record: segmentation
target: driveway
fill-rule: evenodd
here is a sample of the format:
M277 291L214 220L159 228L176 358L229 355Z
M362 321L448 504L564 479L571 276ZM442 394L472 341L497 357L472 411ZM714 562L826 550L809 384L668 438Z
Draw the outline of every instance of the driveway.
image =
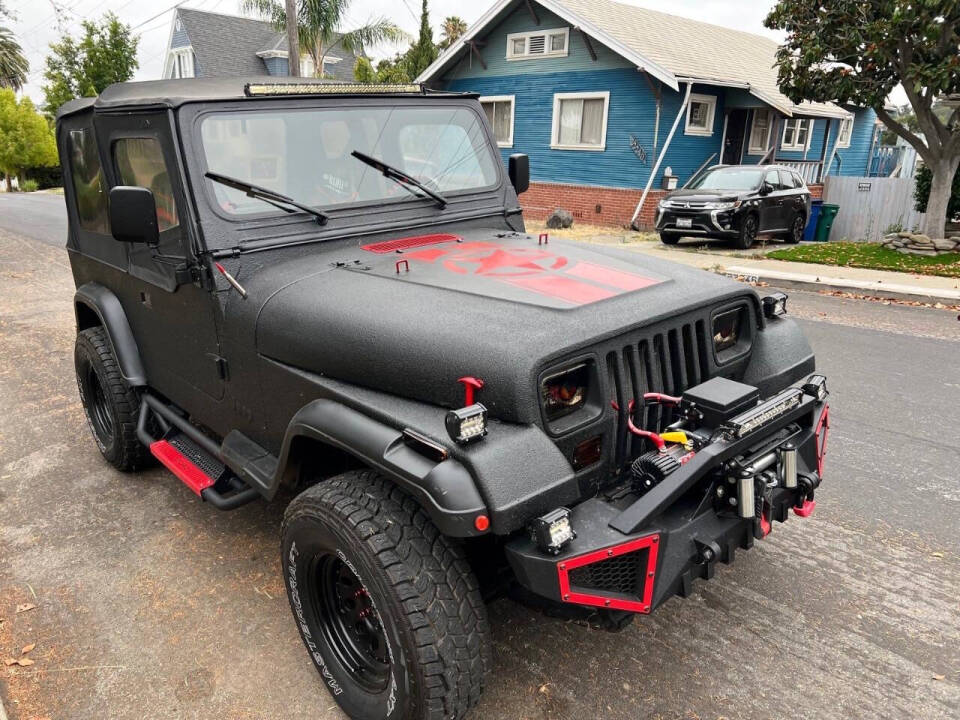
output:
M831 387L833 431L817 510L809 520L791 519L707 583L698 583L691 599L675 599L617 635L551 619L502 599L490 607L496 664L481 705L470 717L490 719L543 718L955 718L960 716L960 478L960 382L957 378L958 322L954 313L867 303L793 292L790 309L809 335ZM72 367L72 280L60 240L31 225L16 235L0 228L0 577L0 658L14 658L30 643L33 666L0 667L0 693L11 720L38 718L342 718L304 653L287 605L278 563L278 526L287 497L222 514L203 504L162 469L122 476L100 460L78 402ZM10 198L0 194L0 227L7 223Z

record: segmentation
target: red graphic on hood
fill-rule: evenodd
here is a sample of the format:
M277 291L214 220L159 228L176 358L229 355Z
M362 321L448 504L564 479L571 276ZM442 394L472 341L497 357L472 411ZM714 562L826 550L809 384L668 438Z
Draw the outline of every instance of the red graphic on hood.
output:
M574 261L540 247L532 248L505 247L493 242L468 242L449 248L432 248L406 253L405 258L430 263L440 261L445 270L462 275L484 276L576 305L587 304L657 284L659 280L589 262Z

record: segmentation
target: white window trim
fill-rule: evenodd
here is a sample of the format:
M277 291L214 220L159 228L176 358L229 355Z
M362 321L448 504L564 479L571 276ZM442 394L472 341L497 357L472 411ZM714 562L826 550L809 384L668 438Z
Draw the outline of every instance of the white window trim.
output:
M610 98L609 90L600 92L554 93L551 144L551 149L603 152L605 149ZM559 143L560 121L560 105L562 100L571 100L574 99L604 99L601 142L599 145L579 144L567 145Z
M180 77L192 78L196 76L195 62L193 54L192 46L185 46L169 50L167 78L176 79L174 72L178 57L183 57L185 63L189 64L190 75Z
M714 132L714 125L716 110L717 100L716 96L697 94L691 94L686 109L685 135L708 136L712 136ZM690 125L690 113L694 102L705 104L709 106L708 120L706 129Z
M813 118L788 118L784 123L780 146L781 150L794 151L804 151L810 148L815 122ZM795 132L795 139L799 132L800 123L808 123L807 137L805 143L799 144L795 142L792 144L786 144L785 138L789 123L794 120L798 123Z
M841 119L838 127L837 142L837 148L843 149L844 148L849 148L851 144L852 134L854 123L854 117L852 116ZM843 132L844 123L849 123L849 132L845 143L841 140Z
M496 141L499 148L512 148L514 141L515 102L515 95L499 95L497 96L482 96L478 99L481 104L485 103L510 102L510 135L508 141ZM490 129L495 131L495 127Z
M750 130L748 136L748 154L752 155L763 154L767 152L769 148L770 138L775 117L771 109L756 108L752 116ZM768 120L765 137L761 146L752 144L754 126L757 116L757 114L762 112L766 113Z
M569 53L569 27L557 28L507 34L506 53L506 61L513 61L534 60L544 58L566 57ZM529 43L525 43L525 55L513 55L513 40L527 37L542 35L545 37L544 53L532 54L528 53ZM563 34L565 39L563 52L549 51L550 35Z

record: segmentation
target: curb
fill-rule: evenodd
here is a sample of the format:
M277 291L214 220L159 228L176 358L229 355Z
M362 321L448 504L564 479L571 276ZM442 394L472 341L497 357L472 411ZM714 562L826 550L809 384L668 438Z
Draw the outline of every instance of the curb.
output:
M805 290L826 290L863 293L883 298L902 300L923 300L953 304L960 304L960 289L937 289L897 283L883 283L879 281L865 281L825 276L816 276L750 267L734 266L725 266L721 273L729 276L768 281L781 287Z

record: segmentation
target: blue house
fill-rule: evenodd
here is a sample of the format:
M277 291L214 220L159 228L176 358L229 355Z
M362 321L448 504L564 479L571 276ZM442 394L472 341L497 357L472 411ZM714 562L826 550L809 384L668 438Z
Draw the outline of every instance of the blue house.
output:
M269 22L249 18L177 7L172 22L163 74L163 78L271 76L288 76L288 54L286 33L279 31ZM336 36L323 58L322 76L344 81L352 81L357 56L341 47ZM313 57L302 53L300 67L301 75L307 77L319 75Z
M651 225L655 205L671 181L682 185L703 168L714 164L779 163L797 169L818 196L827 174L865 176L875 137L876 116L872 110L815 102L793 103L778 90L774 60L777 44L765 37L606 0L499 0L417 79L435 88L478 92L504 158L515 152L529 153L532 184L520 200L529 215L540 218L559 205L573 212L581 221L617 225Z

